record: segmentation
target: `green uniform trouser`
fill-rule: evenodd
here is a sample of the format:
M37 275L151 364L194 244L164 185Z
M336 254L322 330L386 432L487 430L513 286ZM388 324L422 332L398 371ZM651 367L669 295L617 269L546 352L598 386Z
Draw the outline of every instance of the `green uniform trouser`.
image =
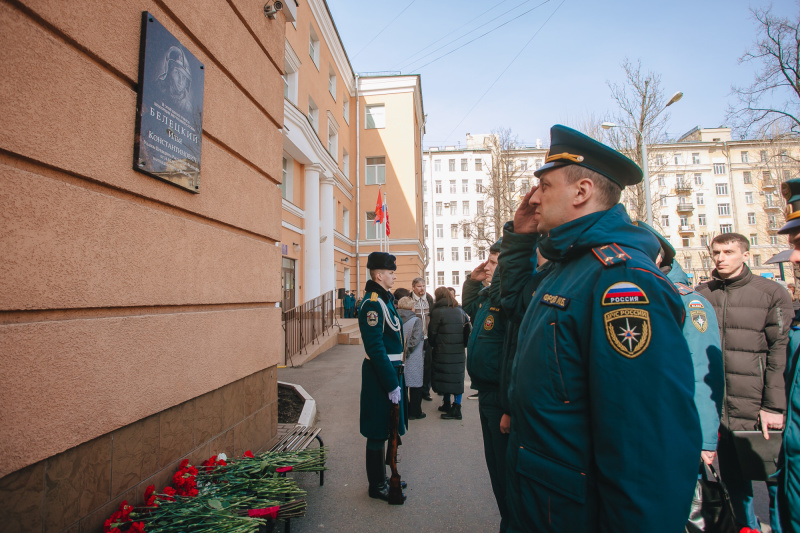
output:
M499 400L499 392L495 391L487 392L479 391L478 397L479 403L479 413L483 437L485 458L493 490L501 516L500 532L505 532L508 526L506 498L506 452L508 444L508 435L500 432L500 421L504 413Z

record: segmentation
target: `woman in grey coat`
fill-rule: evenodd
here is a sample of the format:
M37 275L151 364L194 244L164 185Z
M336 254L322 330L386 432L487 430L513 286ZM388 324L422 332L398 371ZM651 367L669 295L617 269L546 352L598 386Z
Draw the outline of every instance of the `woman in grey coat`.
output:
M421 403L423 395L423 381L424 339L422 321L415 315L413 298L403 297L397 303L398 312L403 322L403 329L407 350L405 365L405 381L408 388L410 397L408 419L413 420L425 418L426 414L421 410Z

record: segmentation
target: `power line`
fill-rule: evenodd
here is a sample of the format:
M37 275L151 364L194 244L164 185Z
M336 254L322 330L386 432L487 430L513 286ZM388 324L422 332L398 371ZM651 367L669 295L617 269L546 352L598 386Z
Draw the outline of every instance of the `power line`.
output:
M411 62L413 63L412 59L429 48L453 34L470 25L477 20L481 19L485 16L486 12L479 13L479 15L425 46L401 62L400 64L405 65ZM526 0L495 18L488 21L484 21L483 25L487 24L529 2L533 0ZM475 28L465 33L444 46L464 37L480 28ZM503 0L494 7L498 7L509 0ZM430 54L440 49L442 47L430 52ZM403 70L401 68L397 70ZM429 54L420 58L425 57Z
M368 42L353 56L353 60L364 50L379 36L396 20L407 10L416 2L416 0L412 0L406 7L388 23Z
M545 4L550 2L550 0L543 0L545 1L535 6L529 10L522 13L518 16L507 21L469 41L430 61L414 70L418 71L427 66L447 56L481 38L512 22L537 9Z
M450 138L450 137L489 92L505 73L513 64L529 45L542 29L557 12L566 0L562 0L560 4L556 8L525 44L505 68L490 85L486 90L464 116L448 134L446 140Z

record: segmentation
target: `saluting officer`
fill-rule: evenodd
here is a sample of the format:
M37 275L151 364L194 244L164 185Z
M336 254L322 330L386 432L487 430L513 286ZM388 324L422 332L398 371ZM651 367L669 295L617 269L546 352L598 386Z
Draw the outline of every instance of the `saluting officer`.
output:
M398 371L402 364L403 344L402 321L394 305L394 298L389 291L396 280L396 267L395 256L382 252L371 252L368 257L367 266L371 279L367 281L364 295L358 315L360 331L366 354L362 367L362 383L360 399L360 433L367 438L366 453L366 466L370 497L388 501L389 488L385 475L385 445L390 433L390 413L392 404L400 404L398 435L404 435L406 428L406 407L402 374Z
M512 531L639 531L673 533L684 529L696 484L701 445L700 424L694 402L693 364L682 332L683 306L677 291L653 264L660 245L650 233L633 225L619 201L623 187L641 182L643 174L637 165L620 153L572 129L558 125L551 128L551 146L544 165L535 172L541 183L526 195L514 219L514 232L504 231L501 270L506 249L521 245L513 233L543 233L537 249L552 265L537 288L521 323L509 394L512 410L508 462L509 489L507 493ZM531 276L526 267L518 284L523 287Z

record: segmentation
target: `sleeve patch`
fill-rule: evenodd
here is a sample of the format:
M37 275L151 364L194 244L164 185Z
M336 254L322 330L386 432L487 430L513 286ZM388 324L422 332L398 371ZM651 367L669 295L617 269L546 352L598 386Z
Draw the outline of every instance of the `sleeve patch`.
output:
M651 339L651 325L648 310L633 308L622 308L610 311L604 314L604 324L608 342L615 351L627 358L633 359L641 355L648 346Z
M615 243L604 246L593 248L592 251L596 258L606 267L625 262L625 261L631 257L619 247L620 246Z
M558 295L548 294L544 294L541 299L541 301L543 304L555 307L562 309L566 309L569 303L570 299L566 297Z
M378 323L378 314L375 310L372 310L368 311L366 316L367 320L367 324L370 326L376 326Z
M638 304L640 305L649 304L649 300L643 290L638 286L629 282L618 282L609 287L604 293L602 299L602 306L625 304Z
M491 315L488 315L485 321L483 326L484 330L489 331L493 329L495 322L494 316L490 314Z
M691 300L688 305L689 309L704 309L704 306L700 300Z
M691 321L697 330L703 333L707 330L708 321L707 319L706 312L702 310L690 310Z

